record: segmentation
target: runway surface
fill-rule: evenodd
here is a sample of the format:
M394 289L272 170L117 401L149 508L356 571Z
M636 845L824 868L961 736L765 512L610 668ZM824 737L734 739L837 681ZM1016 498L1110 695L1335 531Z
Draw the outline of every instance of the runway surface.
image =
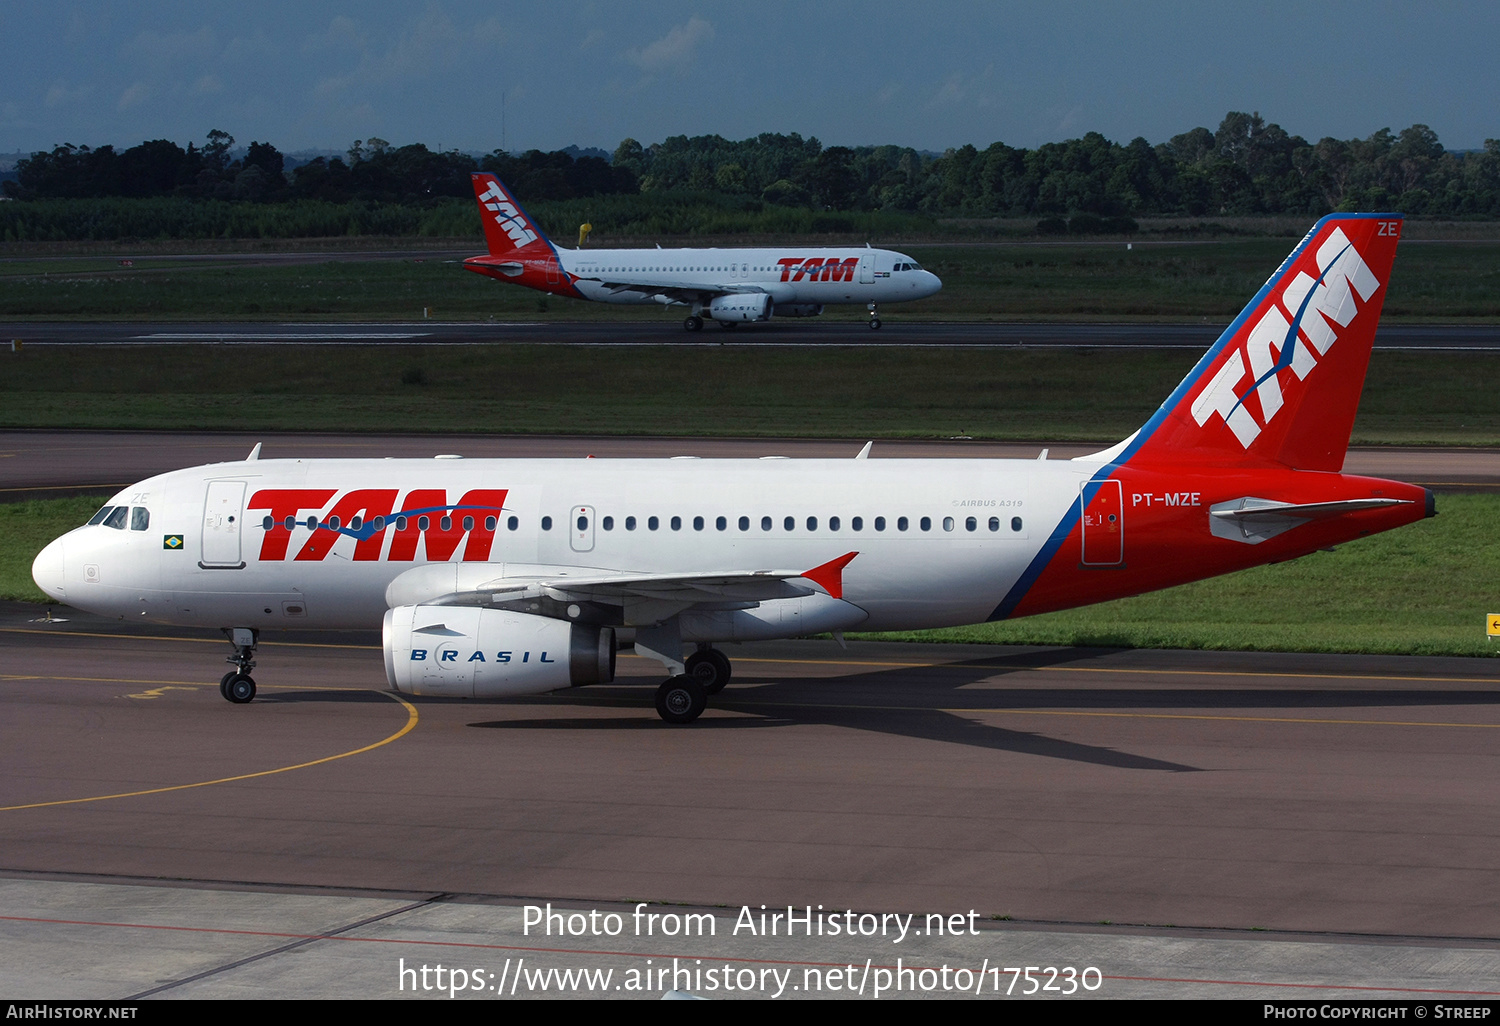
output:
M1107 976L1149 976L1147 994L1173 995L1267 983L1491 991L1500 929L1500 828L1492 803L1500 787L1500 668L1481 660L855 644L809 641L730 646L737 679L690 729L662 725L650 704L658 667L626 655L620 684L500 702L406 699L386 693L376 633L287 635L260 648L261 697L234 707L214 693L227 646L197 633L69 614L67 623L37 623L34 606L0 606L0 874L33 889L7 885L3 929L30 979L47 982L58 946L75 933L130 951L141 966L106 992L123 998L179 977L160 960L185 943L144 927L185 915L200 934L193 957L221 967L245 944L232 892L366 896L406 915L435 902L493 906L490 949L476 964L499 964L503 945L551 950L500 922L527 901L628 909L635 900L700 908L793 905L876 913L963 914L1027 934L1025 942L989 934L941 957L974 961L1049 942L1051 957L1095 963L1114 950ZM25 911L75 900L45 884L162 882L231 895L218 901L143 888L50 916ZM796 963L895 958L890 941L809 938L778 956ZM568 942L591 952L764 958L765 948L662 942ZM1415 942L1442 966L1379 978L1375 966ZM316 935L369 917L329 905L314 928L282 922L280 932ZM1207 936L1197 973L1180 973L1162 951ZM394 933L410 957L431 959L410 919ZM390 993L394 949L376 958ZM285 939L258 937L254 951L280 950ZM1047 942L1033 935L1042 925L1066 935Z
M1207 349L1225 328L1224 324L1031 324L964 322L935 323L904 320L898 311L884 315L884 328L873 332L861 322L780 320L725 330L710 325L700 332L684 332L680 320L591 322L488 322L454 323L432 321L359 323L169 322L21 322L0 324L0 340L21 340L23 345L74 344L153 345L192 344L479 344L510 343L606 346L680 345L1093 347ZM1448 351L1500 351L1500 325L1385 324L1379 330L1374 344L1378 349Z
M257 443L263 443L262 458L430 457L439 454L457 454L472 458L575 458L593 455L600 458L694 456L753 458L768 455L850 459L863 445L859 440L593 437L577 436L377 435L59 431L0 431L0 501L117 489L159 473L207 463L242 460ZM1500 449L1369 448L1349 451L1345 472L1407 481L1442 490L1500 487ZM1036 458L1046 448L1051 459L1065 459L1103 449L1116 440L1102 440L1093 444L1036 442L1029 444L980 441L880 440L872 448L871 458Z

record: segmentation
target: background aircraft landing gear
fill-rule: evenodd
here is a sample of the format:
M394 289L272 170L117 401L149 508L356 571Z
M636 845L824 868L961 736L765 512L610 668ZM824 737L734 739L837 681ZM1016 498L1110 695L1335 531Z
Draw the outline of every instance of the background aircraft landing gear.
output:
M700 331L703 326L703 319L696 315L691 315L684 319L683 324L686 331Z
M685 660L686 673L698 681L707 695L718 694L728 683L731 676L731 664L729 659L719 651L707 646L702 646Z
M693 677L685 674L669 678L658 689L656 695L656 708L661 718L668 723L675 724L691 723L699 717L706 707L707 695L702 685Z
M870 329L875 330L879 329L882 323L878 315L876 303L872 302L868 304L868 309L870 317L869 324Z
M252 628L223 628L225 635L234 647L234 653L225 660L235 665L236 669L224 675L220 683L221 696L235 704L244 704L254 700L257 686L248 671L256 665L252 655L258 643L258 631Z

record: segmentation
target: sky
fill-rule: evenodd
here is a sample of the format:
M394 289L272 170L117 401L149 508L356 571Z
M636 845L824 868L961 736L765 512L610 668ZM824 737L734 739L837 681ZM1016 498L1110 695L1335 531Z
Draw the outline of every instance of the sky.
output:
M216 127L245 143L267 140L285 152L346 149L357 138L476 152L597 146L611 151L627 136L648 145L672 135L716 134L736 140L764 132L801 133L831 145L895 144L936 151L969 143L1031 147L1096 131L1120 143L1141 135L1154 144L1199 125L1214 129L1228 110L1255 111L1295 135L1349 138L1426 123L1449 149L1477 148L1500 133L1500 5L1491 3L1193 2L957 2L953 0L716 3L669 0L552 0L548 3L365 0L358 4L261 0L253 4L168 0L33 3L0 0L0 152L35 151L63 143L128 146L153 138L200 142Z

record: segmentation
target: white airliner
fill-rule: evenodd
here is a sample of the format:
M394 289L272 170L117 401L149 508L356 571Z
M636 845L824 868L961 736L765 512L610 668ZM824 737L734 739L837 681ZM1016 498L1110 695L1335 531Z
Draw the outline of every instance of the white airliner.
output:
M878 304L921 299L939 292L943 283L904 253L868 248L685 249L567 250L556 247L493 174L472 174L489 255L466 259L464 266L471 271L545 292L608 303L681 305L691 309L683 324L688 331L701 330L705 317L718 321L723 329L776 316L805 317L820 314L827 304L865 304L872 330L881 327Z
M1071 460L913 460L845 459L307 460L250 458L160 475L121 491L88 523L48 545L34 561L33 578L54 600L121 618L222 628L235 648L220 690L233 703L254 698L253 654L260 630L296 627L349 628L383 623L386 680L402 693L478 697L533 693L612 680L616 647L627 642L666 668L656 707L668 722L691 722L730 677L730 663L714 644L845 631L930 628L1033 614L1126 596L1307 553L1433 515L1433 494L1419 486L1340 473L1402 222L1398 215L1333 215L1319 222L1150 420L1128 439L1100 453Z

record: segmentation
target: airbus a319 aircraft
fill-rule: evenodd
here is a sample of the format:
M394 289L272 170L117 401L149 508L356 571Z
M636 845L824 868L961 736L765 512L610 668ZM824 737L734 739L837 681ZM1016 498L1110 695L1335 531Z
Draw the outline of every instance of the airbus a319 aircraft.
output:
M731 665L716 644L854 630L919 629L1023 616L1126 596L1301 555L1434 515L1433 493L1415 485L1340 473L1403 220L1397 215L1336 215L1320 220L1142 429L1108 450L1071 460L869 460L869 445L853 459L308 460L255 458L163 474L121 491L86 524L48 545L34 561L33 578L55 600L114 617L223 628L235 647L220 689L232 703L250 702L257 634L268 627L382 627L386 678L401 693L477 697L527 694L612 680L616 648L627 641L665 667L656 709L670 723L690 722L730 679Z
M819 315L827 304L864 304L869 312L869 327L879 329L878 304L921 299L939 292L942 281L903 253L869 248L686 249L570 250L557 248L493 174L475 173L472 177L489 255L469 258L463 265L471 271L545 292L608 303L681 305L691 309L683 324L688 331L700 331L707 317L727 328L776 316L803 317Z

